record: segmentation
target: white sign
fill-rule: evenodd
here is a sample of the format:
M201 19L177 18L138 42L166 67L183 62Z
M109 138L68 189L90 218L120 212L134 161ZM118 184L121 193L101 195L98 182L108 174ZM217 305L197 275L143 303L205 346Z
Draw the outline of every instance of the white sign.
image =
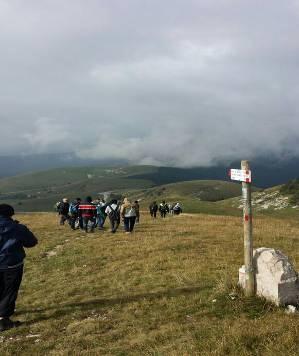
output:
M234 180L240 181L242 182L251 183L251 171L249 170L231 169L230 170L229 174L231 179Z

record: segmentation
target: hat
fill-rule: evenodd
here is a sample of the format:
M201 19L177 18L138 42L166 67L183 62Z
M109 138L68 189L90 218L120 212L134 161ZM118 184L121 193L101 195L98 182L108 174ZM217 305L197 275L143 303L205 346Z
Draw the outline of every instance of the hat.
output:
M7 204L0 204L0 215L5 217L9 217L13 216L15 212L14 213L14 208L11 206Z

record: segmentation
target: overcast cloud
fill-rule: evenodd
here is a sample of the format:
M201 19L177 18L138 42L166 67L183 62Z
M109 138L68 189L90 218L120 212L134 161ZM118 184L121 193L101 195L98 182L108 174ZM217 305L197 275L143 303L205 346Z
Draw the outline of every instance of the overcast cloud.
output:
M299 151L299 80L299 1L291 0L158 0L52 0L34 1L0 0L0 86L1 154L57 152L75 151L82 157L127 159L134 163L158 164L182 166L208 165L219 161L267 155L298 155Z

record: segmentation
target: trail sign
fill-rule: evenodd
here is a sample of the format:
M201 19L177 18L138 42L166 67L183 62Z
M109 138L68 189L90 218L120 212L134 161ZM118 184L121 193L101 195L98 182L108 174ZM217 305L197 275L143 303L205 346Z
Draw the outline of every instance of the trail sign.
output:
M251 183L251 172L250 170L236 169L230 169L229 174L231 179L247 183Z
M243 213L244 235L244 252L245 284L244 284L246 296L253 296L255 293L255 273L253 265L253 249L252 226L252 213L251 190L251 172L250 167L248 161L243 160L241 163L241 169L230 169L229 175L232 180L241 181L242 183Z

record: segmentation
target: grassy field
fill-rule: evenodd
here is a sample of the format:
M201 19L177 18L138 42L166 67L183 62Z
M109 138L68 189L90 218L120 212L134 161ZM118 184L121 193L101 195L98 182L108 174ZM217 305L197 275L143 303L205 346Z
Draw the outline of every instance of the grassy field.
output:
M141 217L141 222L132 235L125 235L121 229L113 236L107 231L88 234L58 226L56 214L23 214L16 217L30 227L39 238L40 244L28 252L24 278L17 304L16 318L25 323L17 329L4 332L0 337L0 355L7 355L272 355L298 355L299 339L299 315L287 315L284 310L257 298L246 298L236 286L239 267L242 263L243 246L242 237L242 226L240 217L204 215L186 215L153 221L144 213ZM295 265L299 266L299 222L295 220L256 217L254 221L254 245L278 248L291 257Z

